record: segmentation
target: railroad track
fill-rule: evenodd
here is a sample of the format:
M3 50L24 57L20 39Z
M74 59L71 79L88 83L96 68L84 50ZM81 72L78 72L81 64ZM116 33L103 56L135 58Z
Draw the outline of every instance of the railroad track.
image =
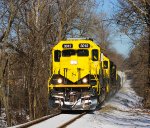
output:
M47 116L45 116L41 118L34 120L30 122L28 122L24 124L14 127L17 128L24 128L31 127L29 128L44 127L40 124L44 124L45 126L45 122L44 121L50 122L49 123L50 126L51 124L54 125L50 127L64 128L66 127L77 120L78 119L85 115L86 113L87 115L87 112L83 112L83 113L77 115L75 114L76 115L72 114L74 115L70 114L65 114L59 113ZM61 121L59 120L62 118L63 118L66 120ZM57 123L56 125L51 123L56 122ZM66 119L65 118L66 116ZM55 121L54 120L55 118Z
M64 123L57 128L65 128L66 127L75 121L80 118L84 115L88 113L86 112L84 112L75 117Z
M58 113L46 116L40 118L26 123L18 126L15 127L17 128L26 128L32 126L41 122L50 118L57 116L61 114L61 112Z

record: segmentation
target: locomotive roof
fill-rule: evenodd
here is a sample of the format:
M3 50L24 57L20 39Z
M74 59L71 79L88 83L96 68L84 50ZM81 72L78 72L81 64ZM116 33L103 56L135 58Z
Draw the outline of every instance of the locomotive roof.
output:
M70 39L68 40L63 40L61 41L52 48L55 49L60 49L60 50L64 48L62 48L63 44L69 44L67 45L71 44L74 46L70 48L74 49L79 49L79 44L88 44L91 46L87 48L90 48L95 49L93 48L98 49L100 48L96 43L91 40L83 39Z

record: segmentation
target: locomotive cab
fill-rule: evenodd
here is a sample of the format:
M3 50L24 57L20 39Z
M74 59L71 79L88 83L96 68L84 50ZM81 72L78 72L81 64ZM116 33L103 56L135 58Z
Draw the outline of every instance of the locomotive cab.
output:
M107 98L108 98L113 95L116 91L117 76L116 65L111 61L110 60L107 56L102 53L102 65L104 77L104 83L106 84L106 88Z

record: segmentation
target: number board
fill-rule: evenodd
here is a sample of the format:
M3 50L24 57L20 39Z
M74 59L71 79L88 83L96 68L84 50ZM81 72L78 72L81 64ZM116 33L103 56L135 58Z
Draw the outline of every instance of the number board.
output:
M90 46L90 44L86 43L81 43L80 45L79 43L79 48L89 48Z
M62 47L65 48L73 48L73 44L63 44Z

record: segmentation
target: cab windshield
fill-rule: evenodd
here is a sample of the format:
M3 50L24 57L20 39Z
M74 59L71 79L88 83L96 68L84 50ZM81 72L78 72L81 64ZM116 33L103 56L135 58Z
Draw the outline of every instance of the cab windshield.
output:
M62 53L63 58L64 57L68 57L76 54L76 51L71 49L72 50L63 50Z
M85 49L81 49L77 50L69 49L71 50L63 50L62 52L62 56L65 57L69 57L74 55L81 56L89 56L89 51Z

